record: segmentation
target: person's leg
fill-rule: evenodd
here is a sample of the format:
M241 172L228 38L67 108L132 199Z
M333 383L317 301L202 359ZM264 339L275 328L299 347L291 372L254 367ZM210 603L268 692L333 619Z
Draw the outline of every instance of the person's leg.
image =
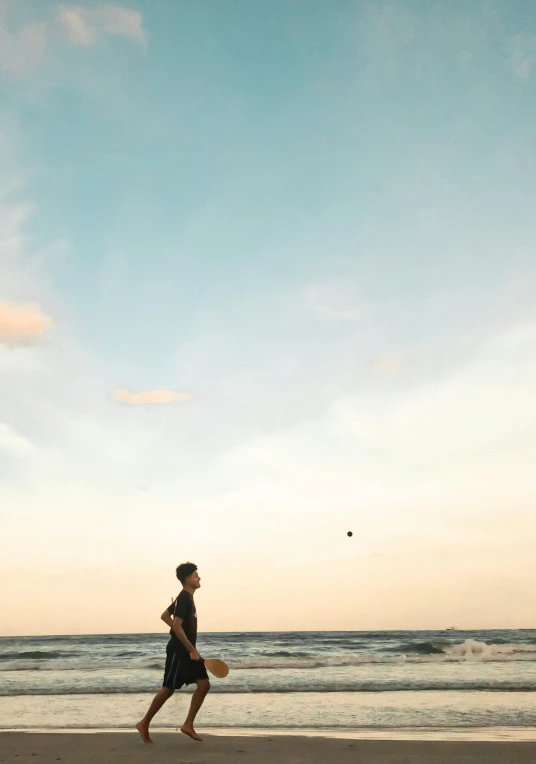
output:
M144 718L136 725L136 727L144 743L151 743L153 742L149 735L149 725L151 721L156 714L162 707L167 700L173 695L173 691L163 686L155 696Z
M196 681L197 688L192 697L189 713L185 722L181 728L181 732L191 737L195 740L200 741L202 740L197 734L194 729L193 724L196 716L204 701L204 700L210 689L210 683L208 679L201 679Z

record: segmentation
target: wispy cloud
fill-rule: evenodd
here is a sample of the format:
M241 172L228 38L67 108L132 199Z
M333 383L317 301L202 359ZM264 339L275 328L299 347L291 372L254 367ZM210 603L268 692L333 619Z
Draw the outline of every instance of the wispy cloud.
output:
M167 390L159 390L145 391L137 393L133 393L126 389L114 389L113 396L115 400L131 405L163 404L177 402L186 402L194 399L194 395L190 393L186 392Z
M142 15L137 10L114 4L103 4L88 8L71 4L60 4L55 16L46 20L38 19L18 25L8 18L8 10L17 6L15 2L10 3L5 0L0 0L0 72L6 72L17 75L36 68L45 58L46 48L51 46L57 34L63 32L72 45L84 47L92 47L103 43L107 37L124 37L144 47L146 41Z
M0 423L0 450L5 451L12 455L20 458L24 458L31 455L35 452L35 446L28 440L17 433L5 423Z
M6 3L0 2L0 69L15 74L23 72L35 65L41 60L45 49L48 31L47 26L44 22L36 22L23 25L14 31L9 30L6 17Z
M103 30L106 34L126 37L140 44L144 44L146 40L145 34L142 25L142 16L138 11L118 5L103 5L95 10L95 18L96 22Z
M46 330L53 328L54 324L51 318L44 313L38 304L30 303L15 305L0 300L0 343L8 345L25 345L40 339Z
M0 190L0 198L3 202L0 206L0 250L2 255L3 281L5 278L5 270L8 266L12 270L15 264L20 265L20 263L25 236L23 230L23 226L29 217L32 211L31 205L22 203L16 204L4 202L5 197L9 198L11 189L2 187Z
M72 44L80 46L89 47L96 42L96 34L89 20L90 10L74 6L62 5L58 10L59 16L69 40Z
M520 79L527 80L531 74L536 56L536 37L529 37L525 35L516 35L510 41L510 50L513 69L516 76Z
M536 324L523 325L483 344L473 362L450 371L444 378L390 394L358 394L342 398L321 415L278 432L243 443L222 456L222 473L236 479L238 486L231 497L236 506L243 499L244 505L271 513L280 495L310 519L324 515L326 506L336 506L340 521L356 532L353 522L359 517L360 533L370 526L375 535L369 542L384 544L383 534L418 531L423 525L423 511L430 526L454 523L452 506L459 506L462 514L489 518L490 509L508 500L510 507L522 511L534 489L535 427L536 406L532 392L536 383ZM391 529L378 523L379 512L394 522Z
M376 361L375 366L376 371L385 373L389 373L395 371L398 365L397 360L386 358L388 359L380 359Z
M106 36L121 36L141 45L145 45L145 34L143 28L141 14L136 10L117 5L106 4L91 8L68 4L61 4L58 9L60 21L70 42L74 45L85 47L91 47L99 43Z
M352 289L341 281L335 279L326 283L307 285L303 290L303 298L307 307L314 312L327 318L346 320L355 320L363 316L366 307L359 301Z

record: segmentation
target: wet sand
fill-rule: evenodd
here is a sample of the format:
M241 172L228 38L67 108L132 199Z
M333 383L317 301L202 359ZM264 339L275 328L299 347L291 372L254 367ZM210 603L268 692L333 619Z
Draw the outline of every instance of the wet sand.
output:
M459 764L534 764L536 760L536 742L464 742L357 740L283 736L265 737L236 737L203 735L204 743L196 743L180 733L153 733L154 745L143 745L136 733L111 733L77 734L0 732L0 763L5 764L46 761L67 764L105 764L117 762L164 764L235 764L239 762L250 764L327 764Z

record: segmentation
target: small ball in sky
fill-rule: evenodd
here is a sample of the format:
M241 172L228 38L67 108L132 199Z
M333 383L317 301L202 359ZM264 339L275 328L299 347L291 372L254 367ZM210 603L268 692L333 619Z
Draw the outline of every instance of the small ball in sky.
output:
M353 532L352 531L348 531L347 534L348 537L352 537L353 536Z

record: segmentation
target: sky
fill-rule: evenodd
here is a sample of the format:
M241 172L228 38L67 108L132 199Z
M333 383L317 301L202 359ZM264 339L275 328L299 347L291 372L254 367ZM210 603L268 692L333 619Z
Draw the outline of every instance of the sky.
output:
M174 567L187 560L198 564L203 586L196 595L200 631L492 628L535 627L536 436L536 11L529 1L353 0L223 0L69 4L42 0L0 0L0 576L0 635L155 632L163 628L158 616L180 589Z

